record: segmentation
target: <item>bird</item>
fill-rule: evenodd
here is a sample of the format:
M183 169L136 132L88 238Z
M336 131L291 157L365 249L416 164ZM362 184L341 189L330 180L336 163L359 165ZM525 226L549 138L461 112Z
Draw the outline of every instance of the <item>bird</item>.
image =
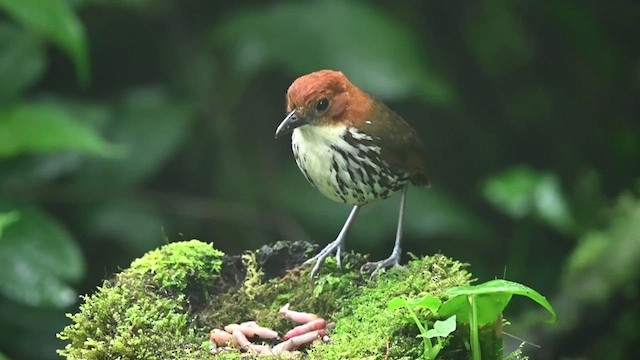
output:
M381 271L394 267L400 267L403 222L408 186L430 187L425 164L424 146L417 132L402 118L384 104L357 87L342 72L333 70L321 70L298 77L290 86L286 94L286 116L275 131L275 139L291 133L292 149L296 163L304 176L312 186L331 200L354 206L337 237L316 255L304 262L303 266L315 263L310 274L312 278L317 276L326 259L335 253L337 264L341 268L341 256L345 249L345 239L362 207L374 201L384 199L399 191L401 196L394 247L388 259L367 263L362 267L362 271L371 271L371 278L377 277Z

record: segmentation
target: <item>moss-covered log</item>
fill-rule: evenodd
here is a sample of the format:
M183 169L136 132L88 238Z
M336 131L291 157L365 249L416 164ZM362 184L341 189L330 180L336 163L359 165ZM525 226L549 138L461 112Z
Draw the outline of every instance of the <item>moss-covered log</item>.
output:
M308 268L296 267L314 250L310 244L298 242L282 242L237 256L226 256L209 244L194 240L170 244L151 252L132 263L130 267L106 282L93 294L85 297L78 313L70 316L73 322L58 335L69 344L58 353L68 359L235 359L247 356L235 351L214 355L209 350L209 330L252 319L283 334L292 326L278 314L278 309L287 302L297 310L315 313L337 324L329 343L305 348L302 357L312 359L419 359L423 349L418 329L411 319L401 310L390 312L385 309L393 297L415 298L429 294L441 297L451 287L470 284L471 276L465 265L441 255L412 259L405 269L393 269L372 280L358 270L366 259L358 254L345 254L343 269L338 269L333 261L327 261L318 279L310 280ZM447 338L439 359L469 359L469 330L459 323L458 329ZM501 327L499 321L481 330L483 359L502 359ZM424 312L419 314L424 322L434 321L433 315Z

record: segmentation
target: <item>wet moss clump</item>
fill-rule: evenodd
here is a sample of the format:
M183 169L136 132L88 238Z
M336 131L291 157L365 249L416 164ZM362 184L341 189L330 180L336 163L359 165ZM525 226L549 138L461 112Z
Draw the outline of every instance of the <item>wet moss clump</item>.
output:
M457 286L468 285L471 279L471 274L465 270L465 265L439 254L419 259L415 259L409 263L404 271L395 269L367 285L338 312L334 316L337 326L328 345L315 347L311 352L311 359L351 359L356 358L387 359L419 359L422 348L422 344L417 327L408 316L401 316L396 312L390 312L386 310L389 301L394 297L417 298L426 295L442 296L447 289ZM431 315L423 314L423 320L435 320ZM442 358L453 358L442 353Z
M294 327L278 314L278 309L288 302L294 310L314 313L336 324L330 343L307 347L302 358L315 359L418 359L423 348L416 325L400 311L390 312L385 309L393 297L417 298L428 294L441 297L448 288L470 284L472 278L465 265L440 255L412 259L404 270L393 269L370 281L369 274L358 271L367 258L358 254L348 253L343 256L343 269L338 268L334 259L327 260L319 277L312 280L309 275L310 267L298 267L315 250L311 244L300 242L282 242L237 256L224 256L210 245L195 241L167 245L133 262L131 267L107 282L92 295L84 297L79 313L71 316L73 323L58 336L71 343L58 353L70 359L243 359L252 357L234 351L216 355L208 351L209 330L230 324L253 320L282 334ZM446 339L448 344L440 354L442 359L469 359L468 333L460 323L459 328ZM483 330L482 341L490 350L483 354L484 359L497 359L502 357L502 341L495 327ZM424 321L435 320L426 313L420 313Z
M73 323L65 328L57 337L70 343L63 349L57 352L68 359L200 359L208 355L208 347L202 347L204 329L193 315L195 303L201 305L207 293L216 290L222 263L223 253L215 249L212 245L193 240L170 244L152 252L133 262L130 268L117 275L114 279L106 281L94 294L82 297L83 302L78 313L69 316Z

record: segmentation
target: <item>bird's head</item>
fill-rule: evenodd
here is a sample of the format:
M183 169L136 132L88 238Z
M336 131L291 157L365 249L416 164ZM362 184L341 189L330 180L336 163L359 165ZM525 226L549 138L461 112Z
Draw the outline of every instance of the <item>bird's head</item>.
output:
M342 72L330 70L322 70L302 76L295 80L289 88L287 94L287 115L277 129L275 134L276 138L302 126L352 126L365 119L372 108L371 104L373 100L365 93L352 84Z

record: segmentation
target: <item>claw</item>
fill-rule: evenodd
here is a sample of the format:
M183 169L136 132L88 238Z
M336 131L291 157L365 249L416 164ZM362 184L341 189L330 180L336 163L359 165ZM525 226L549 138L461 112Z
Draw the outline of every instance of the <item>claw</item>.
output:
M342 266L341 256L344 250L344 242L348 231L354 222L357 215L360 209L360 206L356 205L352 210L337 238L332 242L330 243L316 255L304 262L303 266L309 265L315 262L315 264L311 272L311 277L314 278L319 274L321 266L330 255L335 252L338 268Z
M400 256L393 256L392 256L384 260L379 261L375 262L370 262L366 263L361 267L361 271L365 272L372 271L371 276L370 274L370 279L376 279L380 272L390 268L396 268L405 269L405 267L399 264L399 260Z

